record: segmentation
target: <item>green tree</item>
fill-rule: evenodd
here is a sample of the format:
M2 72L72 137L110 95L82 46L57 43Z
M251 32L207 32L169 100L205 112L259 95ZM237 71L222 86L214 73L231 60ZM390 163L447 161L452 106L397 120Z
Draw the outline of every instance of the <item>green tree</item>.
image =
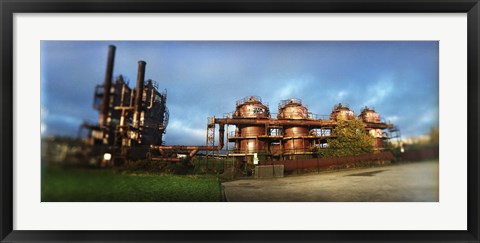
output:
M337 138L327 139L328 147L319 150L319 156L324 157L335 157L357 155L365 154L373 152L373 137L365 131L365 127L364 123L356 118L357 119L351 120L339 120L336 127L333 131L333 135Z

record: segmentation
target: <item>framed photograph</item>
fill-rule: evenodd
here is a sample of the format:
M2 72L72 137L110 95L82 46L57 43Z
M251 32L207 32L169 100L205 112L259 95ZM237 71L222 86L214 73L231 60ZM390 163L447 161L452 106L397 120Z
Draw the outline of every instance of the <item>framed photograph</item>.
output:
M278 1L160 1L133 2L2 1L1 127L1 242L34 241L193 241L297 242L310 241L356 241L479 242L478 118L479 110L478 1L348 1L332 2L317 0L308 2Z

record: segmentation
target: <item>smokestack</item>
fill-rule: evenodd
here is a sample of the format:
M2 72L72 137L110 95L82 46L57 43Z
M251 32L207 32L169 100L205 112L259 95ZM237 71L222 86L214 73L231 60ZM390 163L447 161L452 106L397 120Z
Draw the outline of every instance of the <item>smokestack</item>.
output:
M99 119L99 123L102 128L106 126L109 108L110 95L110 91L112 82L113 71L114 65L115 53L116 47L113 45L109 45L107 64L104 83L104 88L103 93L101 110Z
M136 88L135 103L134 102L135 108L134 114L133 125L134 127L138 128L140 123L140 117L142 109L142 100L144 84L145 70L146 62L144 61L138 61L138 65L137 82Z

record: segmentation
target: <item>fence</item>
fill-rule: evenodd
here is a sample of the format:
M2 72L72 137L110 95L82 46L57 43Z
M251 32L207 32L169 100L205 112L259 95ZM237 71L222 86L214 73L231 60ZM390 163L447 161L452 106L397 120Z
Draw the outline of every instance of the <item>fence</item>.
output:
M354 156L349 156L326 158L316 158L306 159L290 160L268 161L260 162L259 165L284 165L284 170L288 172L289 171L293 171L318 170L316 171L325 170L329 170L339 168L349 167L353 167L361 163L380 162L391 161L395 159L391 151L383 151L378 153L373 154L369 154Z
M401 153L400 157L402 161L418 161L427 160L438 159L439 157L439 147L427 147L429 148L424 148L408 149L403 153Z

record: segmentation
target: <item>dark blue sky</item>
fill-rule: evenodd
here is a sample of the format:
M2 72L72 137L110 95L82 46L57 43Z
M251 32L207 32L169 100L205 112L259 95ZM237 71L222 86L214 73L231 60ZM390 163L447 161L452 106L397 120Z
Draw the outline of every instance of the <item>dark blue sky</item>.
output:
M332 107L339 102L346 103L357 115L365 105L375 108L382 118L400 126L402 137L426 134L433 127L438 127L438 42L415 41L397 42L391 41L385 42L263 41L238 42L232 41L161 41L155 42L137 41L41 41L41 92L43 136L56 135L76 135L79 125L84 121L97 122L98 113L92 108L94 86L103 82L108 44L117 45L114 75L123 75L130 80L130 86L134 88L138 59L147 61L145 78L158 82L160 89L168 90L167 105L170 111L170 121L165 138L166 144L205 144L207 117L220 116L235 109L235 101L250 95L260 96L264 102L269 104L272 112L276 113L278 101L294 97L302 99L312 113L323 115L330 114Z

